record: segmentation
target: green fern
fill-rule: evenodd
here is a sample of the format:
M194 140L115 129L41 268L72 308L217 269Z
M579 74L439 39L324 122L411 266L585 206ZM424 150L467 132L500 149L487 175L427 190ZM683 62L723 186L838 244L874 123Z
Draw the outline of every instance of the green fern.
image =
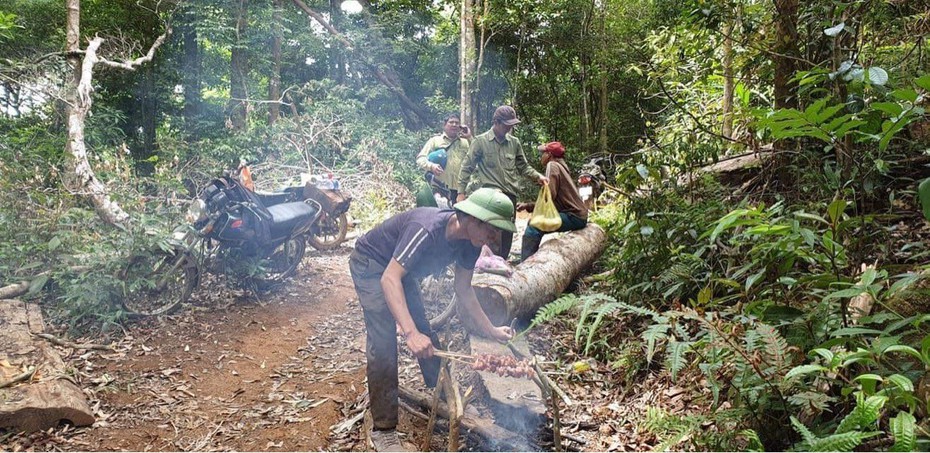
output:
M585 323L588 317L592 312L597 310L597 304L603 302L610 302L614 299L604 294L597 293L581 296L579 299L584 302L581 314L577 322L575 336L574 338L577 345L583 333Z
M817 439L805 448L806 451L851 451L859 445L865 439L881 434L880 432L869 432L852 431L839 434L834 434L825 438Z
M679 341L673 338L669 342L666 348L666 368L670 371L673 380L677 379L677 375L687 364L685 355L690 351L691 342Z
M567 294L546 305L539 309L537 313L534 317L527 331L534 327L548 322L573 308L579 300L574 294Z
M647 363L651 363L656 351L656 345L667 338L668 331L671 327L667 324L652 324L643 331L642 338L646 341L647 347Z
M911 451L915 451L917 446L916 443L916 422L915 418L912 414L905 412L900 412L898 415L890 420L890 430L895 442L890 451L898 452Z
M790 420L792 425L796 432L801 435L802 439L802 445L809 445L813 443L817 439L815 435L802 423L795 417L791 415Z
M597 310L597 315L594 320L588 328L588 334L584 350L584 354L587 355L589 350L593 343L594 336L605 317L622 306L616 302L611 302L601 306Z
M853 431L853 430L875 428L876 423L881 414L881 410L889 398L882 395L873 395L865 399L861 392L856 395L857 405L841 422L834 433L841 434Z

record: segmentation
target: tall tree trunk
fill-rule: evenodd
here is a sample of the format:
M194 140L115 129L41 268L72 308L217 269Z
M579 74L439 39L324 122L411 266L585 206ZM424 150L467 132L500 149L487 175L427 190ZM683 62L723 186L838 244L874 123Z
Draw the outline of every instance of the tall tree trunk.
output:
M774 83L774 98L776 108L798 108L798 101L795 91L795 84L790 82L796 70L796 59L798 55L798 34L797 29L799 0L774 0L776 13L775 18L775 46L773 60L775 66Z
M605 62L607 59L607 53L610 47L606 31L607 13L607 1L602 1L600 8L600 44L601 48L600 57L601 61L600 70L600 84L599 123L599 151L602 155L606 155L608 148L608 110L609 106L608 79L608 69Z
M69 53L69 62L73 65L74 71L73 85L67 90L67 116L68 138L65 148L65 171L62 177L65 187L73 193L89 197L93 204L98 215L109 224L119 224L129 219L128 214L115 202L111 200L107 188L97 179L88 159L84 136L84 128L86 116L91 106L91 82L93 65L96 61L96 50L103 41L99 37L92 39L88 46L83 61L77 57L76 52L80 51L79 43L80 35L80 0L67 0L66 46Z
M247 47L245 41L245 35L247 31L248 19L248 0L238 0L236 27L236 38L231 51L230 64L230 97L228 117L233 130L244 130L247 124L248 116L248 103L247 80L248 68Z
M281 0L273 0L272 24L273 34L271 45L272 49L272 58L273 64L271 76L269 83L269 124L273 125L278 119L280 112L281 91L280 87L281 55L281 33L282 31L280 14L281 4Z
M733 27L732 22L728 22L725 26L724 31L723 54L723 71L724 81L722 105L723 116L722 121L721 134L726 137L732 137L733 127L733 118L732 114L733 108L734 84L733 73L733 44L732 39Z
M799 0L774 0L775 10L775 42L773 60L775 68L774 79L774 103L776 109L797 108L799 104L796 94L796 84L790 82L796 70L796 58L798 54L798 34L797 29ZM791 165L791 154L787 152L778 152L795 148L798 142L789 138L775 141L776 159L775 168L778 183L785 187L790 187L795 183L795 174L790 171Z
M460 47L459 51L460 73L460 113L462 124L475 125L473 94L473 87L476 77L476 48L474 22L474 0L462 0L460 15Z
M483 11L480 17L480 34L478 38L478 51L475 73L475 78L472 102L472 114L471 123L473 130L481 130L478 126L478 117L485 117L479 111L481 108L478 98L481 86L481 73L485 55L485 51L487 43L486 36L490 5L490 0L481 0L480 3ZM472 7L477 9L477 4Z
M609 99L608 86L608 80L606 67L602 68L600 89L599 128L599 150L601 154L606 154L608 150L608 103Z
M331 78L339 85L345 84L346 66L345 52L337 47L330 48L330 56L331 62L330 66ZM332 25L338 30L341 26L343 14L341 8L342 0L330 0L330 15Z
M97 178L89 162L84 137L84 130L86 115L90 111L92 86L91 82L93 66L96 60L96 51L102 42L102 38L96 37L88 45L81 67L81 76L74 89L68 90L68 139L65 150L66 166L63 176L63 183L70 192L89 197L98 215L108 224L119 224L128 220L129 216L117 203L111 200L108 190ZM68 0L69 4L79 2L79 0ZM72 28L69 22L69 35ZM74 33L78 33L76 26Z
M182 17L185 22L182 29L183 55L182 70L181 74L184 100L183 113L187 127L185 129L192 133L196 131L195 125L199 119L202 111L202 54L198 44L197 32L194 22L196 15L192 11Z

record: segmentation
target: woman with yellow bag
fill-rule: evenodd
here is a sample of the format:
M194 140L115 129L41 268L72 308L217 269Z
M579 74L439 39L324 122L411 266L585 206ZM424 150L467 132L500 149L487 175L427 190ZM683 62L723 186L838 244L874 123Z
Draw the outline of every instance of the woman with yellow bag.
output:
M524 261L537 251L544 234L551 232L561 232L583 229L587 223L588 211L579 194L564 158L565 147L557 141L538 146L541 153L541 161L545 168L549 183L543 186L535 204L521 204L517 208L534 212L524 234L521 250L521 257Z

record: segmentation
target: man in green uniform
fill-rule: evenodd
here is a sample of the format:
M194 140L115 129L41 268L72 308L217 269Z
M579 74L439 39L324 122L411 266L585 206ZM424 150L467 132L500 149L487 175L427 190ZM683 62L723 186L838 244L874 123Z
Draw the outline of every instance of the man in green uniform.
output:
M426 173L427 185L417 194L417 206L438 206L435 199L433 194L438 191L450 204L455 202L457 194L463 192L459 186L458 176L464 159L469 148L470 131L467 126L461 125L458 114L451 114L446 117L443 127L443 132L430 138L423 147L415 159L419 168ZM430 160L430 154L444 149L446 162L444 165ZM439 206L446 209L452 206Z
M501 191L516 205L516 195L519 190L521 176L542 184L549 180L530 166L525 155L520 140L509 134L520 121L516 116L515 110L510 106L505 105L497 108L492 118L494 124L490 130L475 137L472 142L460 172L458 186L466 192L458 194L458 201L465 200L465 195L483 187L495 188ZM504 232L501 239L500 257L508 258L513 239L513 233Z

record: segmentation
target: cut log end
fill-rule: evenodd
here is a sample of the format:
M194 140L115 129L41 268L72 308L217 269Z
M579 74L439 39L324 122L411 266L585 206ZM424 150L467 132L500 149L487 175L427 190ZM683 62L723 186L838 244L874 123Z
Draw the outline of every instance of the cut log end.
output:
M0 427L17 431L32 432L68 424L76 426L87 426L93 424L95 419L80 389L68 381L60 379L36 384L21 384L0 392Z

